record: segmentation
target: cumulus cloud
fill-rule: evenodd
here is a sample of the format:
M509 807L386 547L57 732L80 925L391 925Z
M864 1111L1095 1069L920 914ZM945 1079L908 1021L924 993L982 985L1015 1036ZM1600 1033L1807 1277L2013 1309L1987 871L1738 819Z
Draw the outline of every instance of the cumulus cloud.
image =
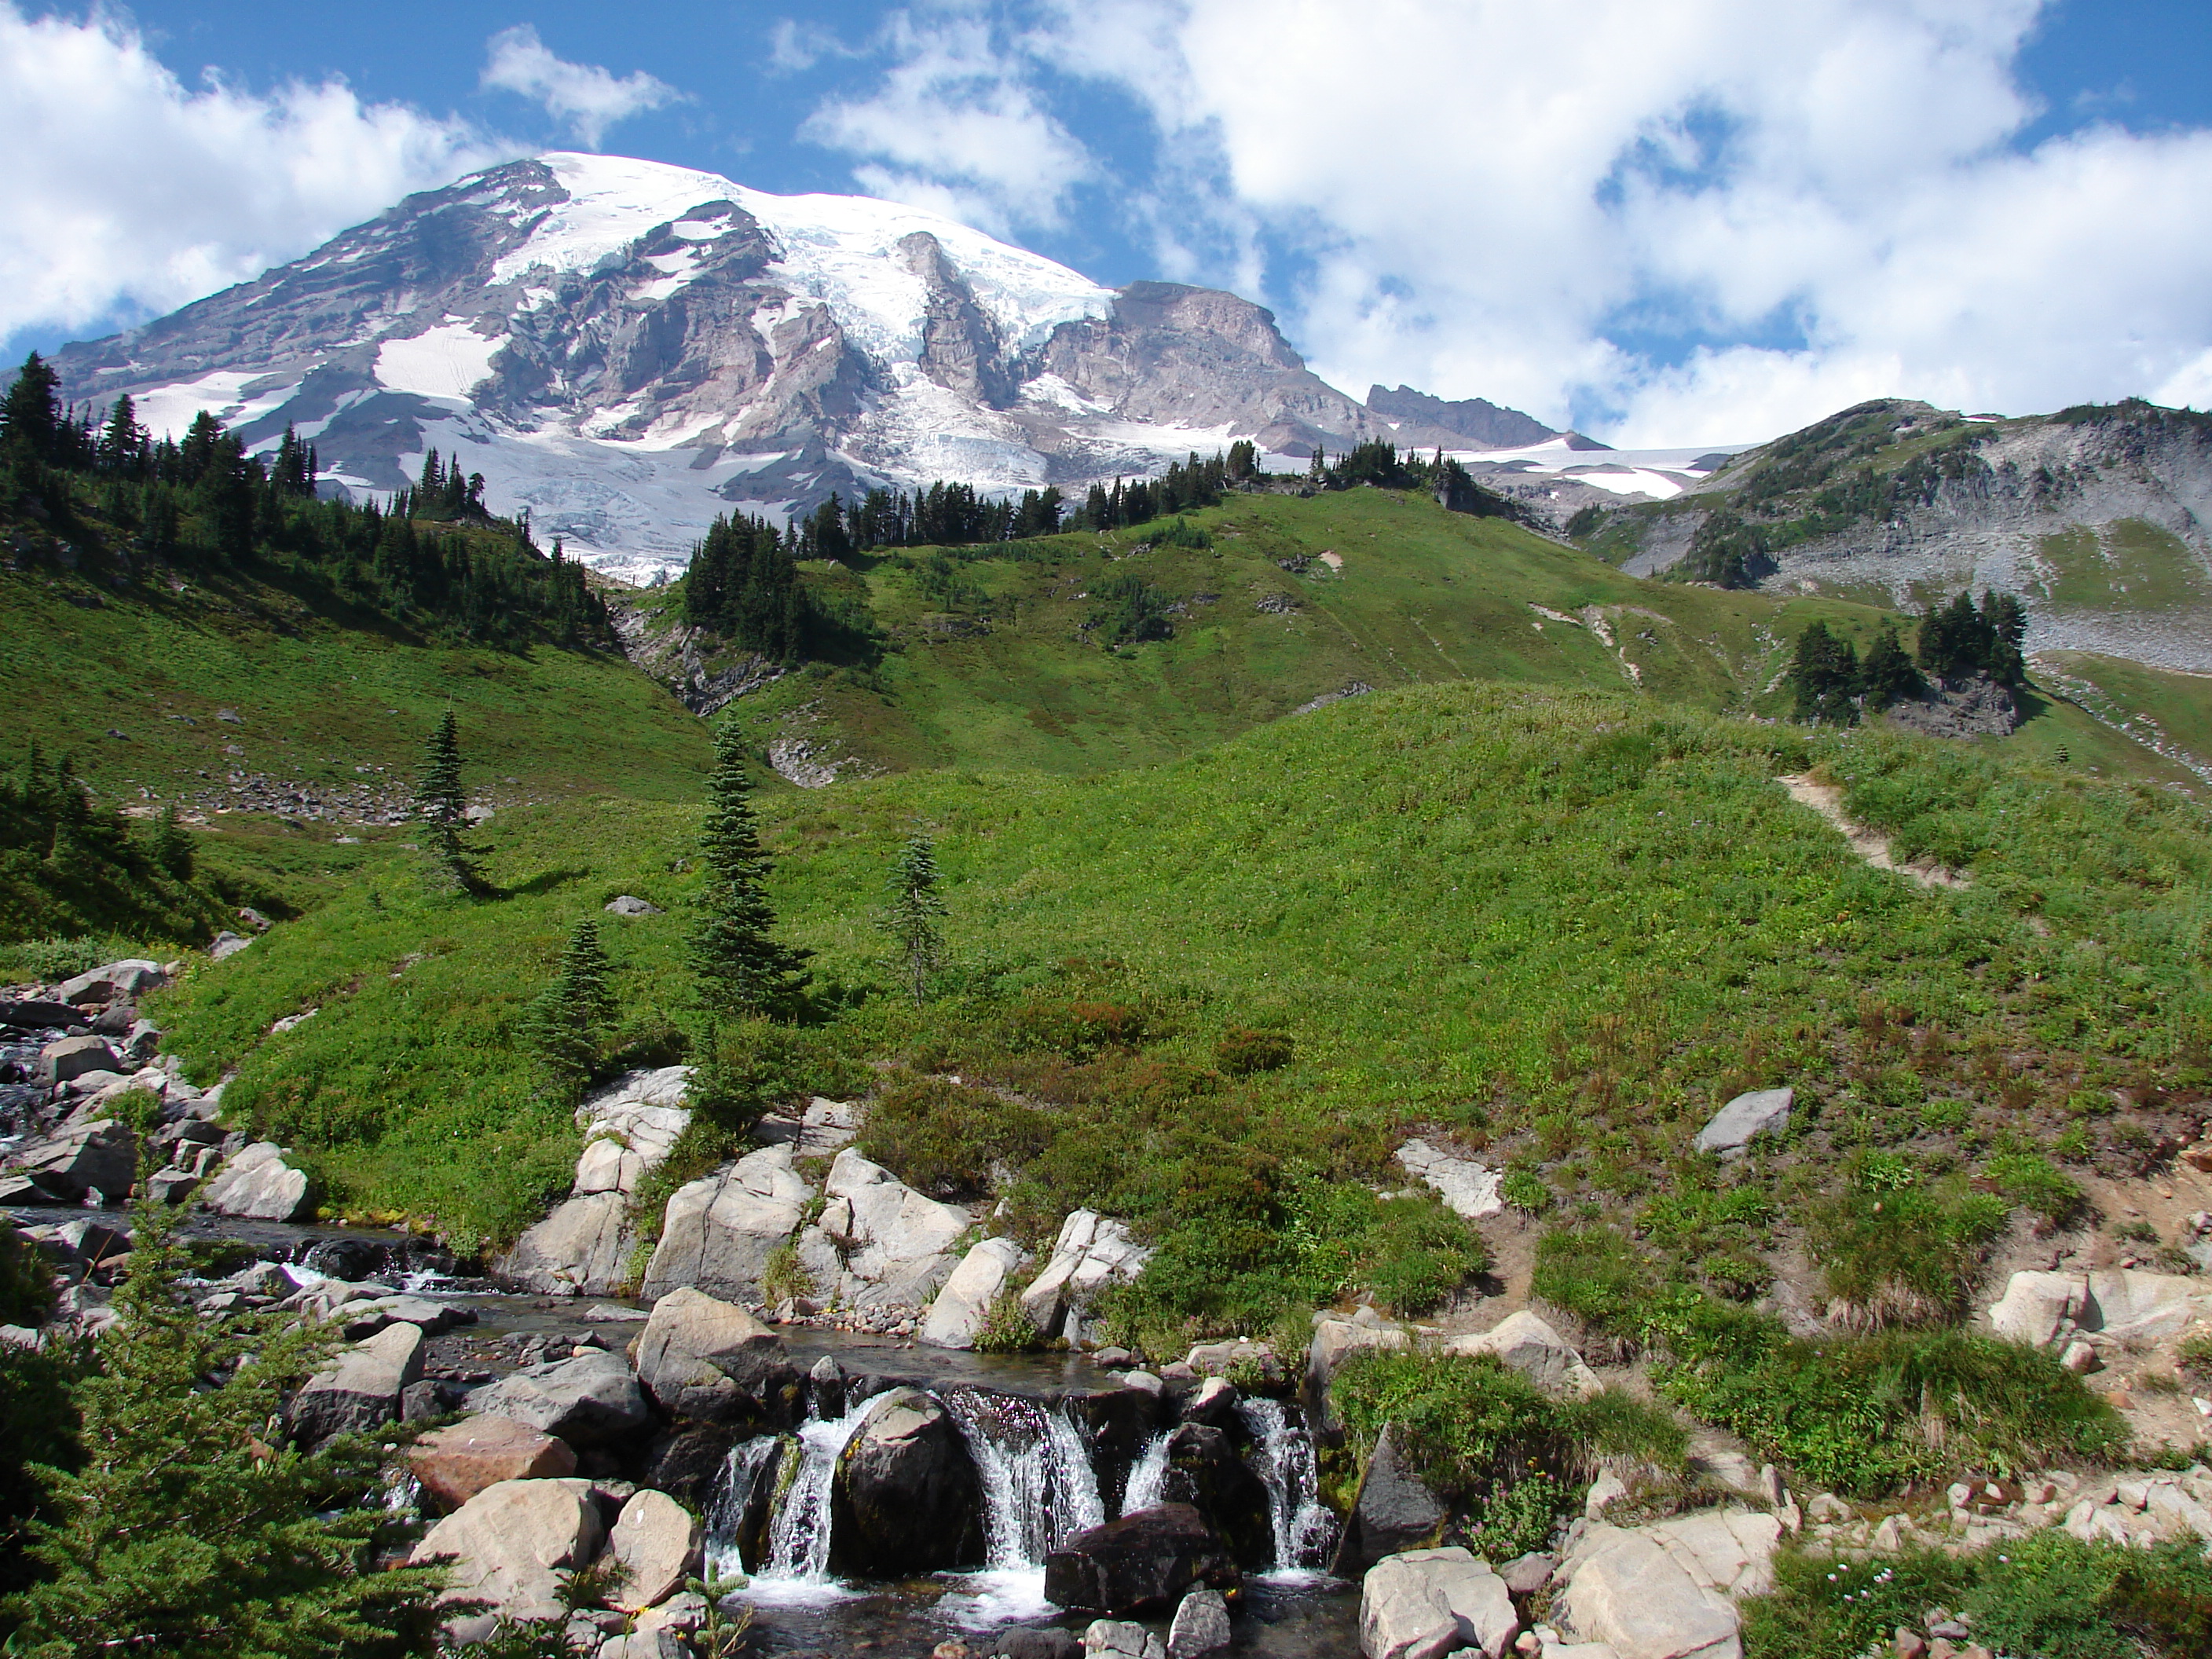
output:
M806 123L801 136L860 158L854 173L861 187L873 194L940 210L1004 235L1022 226L1048 228L1062 223L1069 191L1097 172L1088 151L1048 109L1027 80L1029 66L1018 48L1001 42L989 18L963 8L923 14L896 13L886 25L876 48L890 60L878 86L864 97L827 100Z
M2212 134L2090 127L2023 149L2019 137L2042 112L2017 72L2042 0L1588 0L1570 15L1519 0L1008 0L1023 7L1015 48L975 59L965 97L1050 129L1055 76L1083 76L1136 101L1149 116L1160 160L1151 179L1127 181L1134 226L1154 228L1163 270L1238 286L1275 305L1321 373L1356 392L1373 380L1501 399L1628 443L1723 441L1765 435L1880 392L2017 412L2140 392L2212 390ZM1071 144L1000 146L994 187L1006 200L1085 176ZM893 113L927 91L941 52L919 30L891 43L893 61L877 98L840 108ZM895 163L916 186L963 187L957 155L912 142ZM849 113L817 133L860 149Z
M509 90L538 102L555 118L565 124L587 148L597 149L606 130L621 121L683 98L678 90L641 71L618 79L602 67L566 62L544 46L534 27L525 23L491 36L480 84L485 88Z
M259 96L214 80L189 89L149 52L137 29L113 17L32 19L0 0L0 151L18 160L0 173L0 337L34 328L79 328L122 314L157 313L255 274L381 210L406 192L435 185L511 153L464 123L392 104L364 104L342 81L289 84Z

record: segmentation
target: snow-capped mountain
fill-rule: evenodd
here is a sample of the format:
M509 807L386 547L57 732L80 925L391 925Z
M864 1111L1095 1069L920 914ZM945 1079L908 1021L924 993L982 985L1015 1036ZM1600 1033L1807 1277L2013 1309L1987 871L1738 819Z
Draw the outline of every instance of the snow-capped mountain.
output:
M556 153L501 166L407 200L297 261L123 335L57 354L67 395L103 405L127 391L149 428L175 433L208 408L258 447L273 446L288 422L318 446L327 486L380 494L410 482L430 447L484 475L495 511L528 507L541 537L630 577L680 566L712 517L735 506L778 515L882 483L908 486L941 477L999 491L1141 473L1242 437L1293 457L1373 435L1464 449L1468 410L1527 440L1545 428L1485 404L1446 404L1401 388L1366 408L1313 376L1262 308L1228 293L1146 282L1110 291L1058 264L930 212L864 197L768 195L710 173L621 157Z

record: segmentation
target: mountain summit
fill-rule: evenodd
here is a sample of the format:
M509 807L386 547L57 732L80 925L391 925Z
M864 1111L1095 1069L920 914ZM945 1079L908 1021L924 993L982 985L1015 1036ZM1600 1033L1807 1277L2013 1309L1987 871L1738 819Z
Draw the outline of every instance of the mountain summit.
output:
M769 195L711 173L620 157L556 153L502 165L405 201L295 262L111 340L66 348L55 361L69 396L102 405L129 392L154 429L179 431L201 408L216 412L257 448L274 445L288 422L317 444L330 483L358 495L408 484L430 447L486 477L495 510L530 509L538 529L596 563L632 576L680 564L712 517L733 507L780 513L878 484L916 485L940 477L1002 491L1141 473L1242 436L1293 457L1370 437L1466 447L1462 409L1401 390L1402 406L1366 408L1315 377L1262 307L1224 292L1144 281L1116 291L933 213L868 198ZM1528 417L1493 410L1519 436L1548 434Z

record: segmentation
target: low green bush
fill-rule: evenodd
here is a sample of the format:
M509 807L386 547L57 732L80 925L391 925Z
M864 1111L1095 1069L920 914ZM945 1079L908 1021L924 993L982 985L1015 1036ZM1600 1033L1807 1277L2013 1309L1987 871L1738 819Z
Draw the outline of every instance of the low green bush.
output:
M985 1089L963 1085L945 1077L906 1075L890 1082L872 1105L856 1143L864 1155L885 1166L912 1187L942 1200L972 1200L986 1196L993 1188L994 1172L1026 1164L1041 1154L1051 1139L1050 1127L1038 1110Z
M1293 1039L1285 1032L1231 1027L1215 1045L1215 1062L1227 1076L1240 1078L1279 1069L1291 1064L1295 1053Z
M1658 1287L1658 1277L1651 1264L1617 1228L1601 1224L1550 1231L1539 1240L1532 1281L1533 1295L1577 1321L1589 1335L1629 1350L1641 1345L1644 1324Z
M1973 1190L1960 1179L1923 1183L1918 1172L1889 1154L1862 1155L1846 1168L1844 1188L1808 1207L1805 1217L1808 1249L1821 1268L1828 1296L1850 1323L1863 1328L1952 1322L1964 1315L1991 1249L2003 1233L2009 1212L2002 1200Z
M2069 1224L2085 1209L2087 1200L2082 1188L2038 1152L2022 1151L2001 1153L1986 1160L1981 1176L2008 1199L2037 1216L2039 1231L2047 1232Z

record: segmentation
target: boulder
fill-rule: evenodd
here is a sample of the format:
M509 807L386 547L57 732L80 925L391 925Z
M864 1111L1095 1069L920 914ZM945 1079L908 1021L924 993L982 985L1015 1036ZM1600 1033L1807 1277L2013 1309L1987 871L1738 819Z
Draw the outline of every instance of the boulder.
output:
M1501 1213L1504 1206L1501 1193L1503 1173L1474 1160L1455 1158L1422 1139L1409 1140L1396 1152L1396 1159L1408 1172L1438 1193L1447 1207L1464 1218L1473 1220Z
M1781 1522L1771 1514L1735 1509L1704 1510L1674 1517L1637 1529L1667 1552L1698 1586L1735 1599L1765 1594L1774 1587L1771 1558L1781 1539Z
M312 1213L311 1184L306 1172L287 1165L276 1144L266 1141L252 1144L233 1156L200 1194L204 1207L237 1218L291 1222Z
M408 1323L421 1328L426 1336L435 1336L453 1328L477 1322L475 1310L423 1297L404 1294L362 1298L348 1302L336 1314L345 1337L356 1341L396 1323Z
M1080 1641L1069 1632L1055 1627L1036 1628L1017 1627L1000 1632L991 1639L990 1651L1000 1659L1079 1659L1085 1650Z
M663 914L662 908L637 896L625 894L618 896L606 903L603 908L608 913L630 917Z
M714 1503L738 1430L726 1425L687 1423L657 1437L648 1449L640 1476L641 1484L665 1492L703 1512Z
M0 1001L0 1024L22 1030L63 1029L82 1023L82 1010L61 1002L40 1000Z
M823 1185L827 1201L818 1223L802 1238L801 1255L820 1281L833 1255L836 1264L834 1284L818 1284L818 1288L846 1304L860 1306L927 1306L957 1264L951 1248L974 1223L968 1210L930 1199L900 1182L890 1172L848 1147L839 1153Z
M1109 1510L1120 1508L1129 1472L1157 1435L1161 1413L1160 1395L1142 1389L1124 1387L1068 1395L1064 1407L1083 1436Z
M2038 1346L2063 1347L2081 1334L2094 1335L2100 1344L2131 1341L2153 1342L2177 1334L2198 1320L2212 1316L2212 1292L2200 1279L2136 1270L2106 1270L2087 1274L2024 1271L2011 1275L2004 1296L1988 1310L1996 1334Z
M527 1479L500 1482L481 1491L431 1528L410 1553L416 1564L450 1555L452 1582L447 1599L488 1601L495 1613L513 1620L556 1619L565 1613L559 1598L562 1572L589 1564L598 1555L603 1531L591 1482L576 1479Z
M1692 1140L1695 1151L1718 1152L1725 1158L1739 1156L1757 1134L1768 1132L1778 1133L1785 1127L1794 1097L1793 1088L1783 1087L1741 1093L1729 1101L1709 1121Z
M1404 1329L1382 1322L1369 1323L1358 1319L1323 1317L1316 1319L1313 1338L1308 1352L1304 1404L1315 1432L1334 1443L1342 1431L1332 1409L1328 1389L1337 1370L1351 1354L1369 1346L1399 1350L1409 1346L1410 1338Z
M982 1559L981 1498L978 1472L957 1425L939 1400L918 1389L900 1386L876 1397L843 1449L831 1485L832 1570L878 1577L901 1577L980 1564Z
M1098 1619L1087 1626L1081 1639L1080 1652L1089 1659L1164 1659L1164 1650L1158 1636L1146 1632L1140 1623Z
M704 1535L700 1522L673 1498L661 1492L644 1488L627 1498L608 1538L608 1549L619 1573L607 1596L615 1606L634 1610L655 1606L678 1589L700 1563Z
M253 941L252 938L240 935L227 929L218 933L208 949L211 961L221 962L246 949Z
M158 1171L147 1178L144 1184L147 1196L156 1203L173 1205L182 1203L198 1184L200 1178L187 1170L171 1166Z
M523 1369L476 1393L469 1402L475 1412L507 1416L580 1447L619 1440L647 1425L651 1416L636 1378L622 1356L586 1350L568 1359Z
M720 1171L678 1189L666 1206L661 1238L648 1266L641 1294L655 1300L678 1288L691 1286L718 1295L757 1297L767 1259L797 1229L812 1191L793 1171L788 1146L770 1146L756 1151Z
M1194 1346L1187 1355L1184 1362L1198 1377L1224 1378L1232 1372L1255 1374L1267 1382L1279 1382L1283 1375L1282 1365L1269 1344L1246 1339L1237 1339Z
M1170 1437L1164 1493L1170 1500L1190 1504L1243 1569L1252 1571L1273 1565L1274 1544L1270 1501L1266 1484L1239 1456L1224 1430L1186 1420Z
M1368 1458L1354 1500L1340 1535L1332 1571L1340 1577L1351 1578L1384 1559L1433 1542L1442 1530L1447 1510L1397 1453L1392 1425L1386 1424Z
M1447 1345L1447 1352L1461 1354L1489 1354L1553 1395L1575 1395L1586 1396L1599 1391L1601 1383L1577 1350L1537 1315L1523 1309L1509 1316L1490 1332L1455 1339Z
M566 1477L575 1474L576 1455L565 1442L511 1418L477 1413L425 1434L409 1449L408 1463L426 1497L441 1510L457 1510L483 1490L504 1481Z
M40 1080L51 1085L62 1085L94 1073L119 1073L124 1063L104 1038L95 1036L64 1037L45 1045L40 1053L38 1069Z
M1206 1588L1189 1591L1179 1604L1170 1630L1167 1644L1167 1659L1195 1659L1198 1656L1228 1648L1233 1638L1225 1601L1219 1592Z
M978 1243L963 1257L936 1296L918 1338L924 1344L953 1349L969 1349L994 1304L1009 1288L1028 1255L1011 1238L989 1238Z
M115 1001L136 1001L143 993L166 986L168 977L158 963L145 959L125 959L109 963L64 981L56 990L59 1001L78 1006L101 1006Z
M616 1289L624 1274L633 1244L627 1225L629 1201L620 1190L605 1190L562 1201L542 1221L527 1229L495 1267L499 1276L523 1288L547 1295L605 1295Z
M1134 1281L1152 1254L1133 1239L1125 1223L1079 1209L1065 1218L1045 1268L1021 1295L1021 1304L1039 1333L1046 1338L1066 1336L1072 1343L1080 1339L1083 1318L1100 1294L1113 1285Z
M787 1417L798 1397L799 1376L779 1336L743 1309L689 1287L670 1292L654 1304L637 1350L639 1380L655 1402L673 1418L724 1422L769 1413Z
M1367 1572L1363 1581L1359 1624L1361 1653L1368 1659L1434 1659L1463 1650L1478 1650L1488 1659L1498 1659L1510 1650L1521 1627L1504 1579L1462 1547L1418 1550L1385 1558Z
M119 1198L128 1194L136 1178L137 1141L133 1131L119 1121L103 1118L77 1124L50 1138L20 1148L12 1160L20 1176L52 1195L50 1201L75 1203L94 1190L106 1197ZM38 1198L18 1198L10 1201L37 1203Z
M1559 1570L1564 1584L1553 1604L1583 1638L1611 1645L1621 1659L1741 1659L1738 1617L1726 1595L1697 1584L1680 1564L1655 1540L1637 1532L1598 1523L1585 1528Z
M398 1323L341 1352L334 1364L312 1376L291 1402L288 1418L292 1433L302 1444L313 1445L334 1435L373 1428L398 1419L403 1390L422 1376L424 1337L419 1327Z
M1194 1508L1187 1504L1166 1504L1138 1510L1074 1535L1046 1556L1044 1596L1064 1607L1119 1616L1145 1611L1165 1611L1195 1586L1227 1591L1241 1582L1236 1564Z

